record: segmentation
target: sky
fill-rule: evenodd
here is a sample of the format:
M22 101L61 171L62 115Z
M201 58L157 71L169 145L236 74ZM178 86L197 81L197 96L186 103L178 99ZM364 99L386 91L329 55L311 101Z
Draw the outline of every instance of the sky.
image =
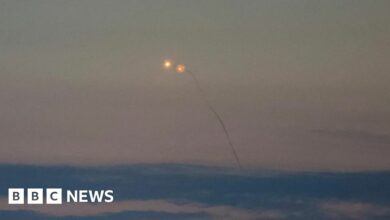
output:
M115 0L111 1L95 0L42 0L26 1L0 0L0 177L0 219L9 219L209 219L390 219L389 187L390 169L390 24L390 0L305 0L293 1L271 0L205 0L191 1L169 0ZM82 176L91 177L89 184L106 184L115 186L122 196L115 205L108 207L68 207L63 210L37 210L27 207L17 211L5 204L6 188L24 183L70 186L70 182L58 181L63 173L72 176L75 186L86 186ZM161 67L165 58L184 64L198 79L209 101L223 119L244 169L239 173L223 132L214 115L209 111L190 76L165 70ZM46 182L35 182L28 177L32 168L34 173L53 172ZM133 187L148 195L127 191L122 183L130 182L133 175ZM144 178L156 183L156 191L143 182ZM99 169L108 169L106 177ZM221 187L230 180L232 185Z
M234 159L228 149L222 132L214 117L204 105L189 76L162 71L161 64L165 57L184 64L197 75L211 102L225 121L245 167L303 170L385 170L390 168L390 106L388 88L390 81L388 57L390 52L389 1L300 1L296 2L274 1L89 1L80 1L1 1L0 18L0 60L1 64L0 87L0 124L1 136L0 161L10 163L17 162L37 164L85 164L89 165L172 162L232 166Z

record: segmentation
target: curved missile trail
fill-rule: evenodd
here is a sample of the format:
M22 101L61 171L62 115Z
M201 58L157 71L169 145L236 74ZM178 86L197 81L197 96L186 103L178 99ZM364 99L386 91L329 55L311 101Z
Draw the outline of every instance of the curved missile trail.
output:
M220 125L224 133L227 140L229 146L230 146L232 153L234 156L237 164L240 170L242 170L242 166L239 158L234 145L232 141L229 133L225 124L223 120L219 114L214 108L209 101L204 90L202 88L197 78L193 72L189 70L186 70L186 71L192 78L195 83L197 88L203 99L206 104L211 112L216 116L216 118Z

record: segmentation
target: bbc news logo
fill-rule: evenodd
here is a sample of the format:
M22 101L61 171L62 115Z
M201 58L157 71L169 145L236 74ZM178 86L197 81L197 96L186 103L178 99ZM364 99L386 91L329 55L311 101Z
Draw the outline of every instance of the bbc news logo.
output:
M113 190L68 190L64 191L60 188L48 188L45 190L42 188L27 188L26 190L23 188L8 188L8 204L14 205L27 204L46 204L62 204L63 202L70 203L112 203L114 200L114 194Z

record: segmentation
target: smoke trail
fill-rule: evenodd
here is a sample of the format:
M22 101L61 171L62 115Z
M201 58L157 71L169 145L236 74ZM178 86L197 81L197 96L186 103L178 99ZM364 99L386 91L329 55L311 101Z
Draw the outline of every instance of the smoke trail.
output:
M203 99L206 104L211 112L216 116L216 118L220 125L226 137L227 142L231 149L232 153L234 156L237 164L240 170L242 170L242 166L239 158L234 145L230 137L230 135L225 124L223 120L219 114L214 108L211 104L207 97L205 92L202 88L199 81L198 80L193 72L189 70L186 70L191 76L195 83L197 88Z

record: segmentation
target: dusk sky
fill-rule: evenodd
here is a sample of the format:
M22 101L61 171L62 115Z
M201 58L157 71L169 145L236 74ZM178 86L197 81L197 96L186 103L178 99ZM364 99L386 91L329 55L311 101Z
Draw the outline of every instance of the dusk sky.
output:
M84 219L105 219L103 214L116 213L111 219L390 219L390 0L299 0L295 1L269 0L199 0L195 1L167 0L108 1L98 0L20 0L0 0L0 219ZM38 173L50 169L49 182L31 182L36 184L69 186L70 182L58 182L63 172L72 172L75 185L84 186L78 175L98 175L103 166L115 176L130 182L133 173L135 181L149 178L168 192L134 196L134 192L125 191L126 185L106 175L93 184L111 184L123 192L119 205L95 210L91 206L81 210L70 208L60 214L52 210L14 210L5 205L6 188L31 181L22 178L33 168ZM190 76L164 70L162 64L165 58L182 63L196 75L210 102L223 118L245 171L239 172L218 121L205 105ZM219 191L213 184L224 185L226 178L233 182ZM305 192L303 185L320 189ZM268 194L263 199L248 197L252 193L257 196ZM322 188L321 181L336 188ZM191 190L196 183L210 183ZM202 192L209 192L210 198L203 197ZM361 180L362 185L356 185L355 178ZM280 183L274 187L266 181ZM181 203L176 201L188 201L187 207ZM180 189L163 188L174 185ZM291 186L291 191L280 190ZM6 177L15 178L8 183ZM136 186L150 192L140 184ZM350 190L344 183L352 185Z

